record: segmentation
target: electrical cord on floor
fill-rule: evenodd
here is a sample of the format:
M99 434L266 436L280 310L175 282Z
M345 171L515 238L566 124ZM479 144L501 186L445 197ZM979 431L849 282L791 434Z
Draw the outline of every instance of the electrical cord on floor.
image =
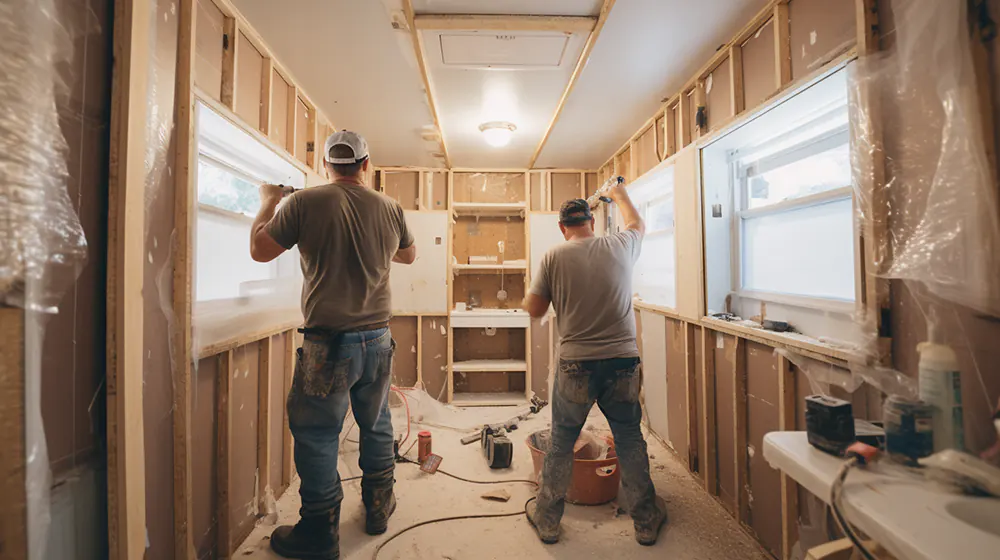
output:
M474 514L446 517L427 520L410 525L395 533L379 544L373 552L372 560L377 560L378 554L387 544L404 533L422 526L437 523L450 521L474 519L517 517L523 515L527 515L527 506L537 498L533 497L527 500L521 511L492 514ZM507 481L492 481L498 483ZM465 480L460 478L458 480Z
M524 479L495 480L483 481L468 479L439 469L434 472L440 474L465 482L475 484L493 484L516 483L525 483L537 486L537 482L532 480ZM420 463L401 455L397 457L397 462L409 463L415 465L420 466Z
M839 471L831 487L830 504L835 518L841 529L849 539L857 550L865 560L877 560L875 556L869 551L842 513L839 503L844 483L848 474L851 469L859 464L859 458L853 457L844 462Z

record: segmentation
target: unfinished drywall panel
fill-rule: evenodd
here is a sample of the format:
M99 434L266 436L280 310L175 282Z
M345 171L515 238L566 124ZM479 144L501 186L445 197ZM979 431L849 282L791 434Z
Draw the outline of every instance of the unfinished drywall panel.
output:
M585 173L585 198L587 198L591 195L595 193L599 187L597 173Z
M542 186L543 177L541 172L530 172L529 177L530 207L530 211L543 211L547 209L543 207Z
M272 91L270 112L271 124L271 129L269 133L275 143L291 151L289 131L291 123L288 118L288 104L293 94L293 90L277 70L272 70Z
M524 173L463 172L455 172L453 180L453 198L455 202L478 203L504 203L527 202L527 195Z
M792 0L789 4L789 15L792 70L792 79L796 80L811 73L840 53L844 52L856 43L856 29L855 4L851 2L832 2L824 0Z
M735 419L734 404L734 372L736 365L735 357L737 342L736 337L714 332L710 336L714 337L715 364L716 396L715 402L717 434L718 486L720 501L725 509L735 515L736 488L735 483L735 433L733 428Z
M431 179L430 184L431 188L430 199L430 207L425 209L436 210L448 210L447 176L447 172L439 172L435 171L427 174Z
M194 72L196 85L216 100L221 100L221 95L224 23L224 15L212 0L197 0L195 49L196 55Z
M680 102L673 104L668 110L668 120L667 124L668 138L667 147L668 155L672 155L684 146L683 135L681 127L681 121Z
M145 230L144 247L148 258L143 260L143 276L146 280L143 291L143 416L145 473L146 525L148 545L145 556L149 560L174 559L174 466L173 459L174 437L172 412L174 408L174 379L171 367L170 335L172 327L162 306L162 301L170 301L171 293L168 287L158 288L153 280L172 268L171 240L175 234L175 173L171 165L155 165L148 171L145 181ZM154 42L154 51L150 57L148 106L157 108L150 112L147 129L151 148L158 161L171 161L176 108L178 29L178 11L166 2L157 2L155 13L155 28L150 40Z
M237 61L237 67L235 105L235 111L252 129L261 130L260 114L261 94L262 87L263 57L242 32L238 34Z
M668 424L670 429L667 440L684 462L688 457L687 434L686 365L687 356L685 342L686 322L666 318L665 323L666 329L665 338L663 342L666 346L666 364L667 404Z
M748 460L748 499L750 516L749 523L761 543L774 555L780 558L782 534L781 521L781 492L779 471L770 467L763 456L763 438L768 432L780 430L779 413L780 394L778 388L778 377L777 358L772 347L747 340L746 345L747 388L747 421L748 431L746 455L743 459Z
M531 320L531 359L532 385L531 390L542 399L549 400L552 365L552 342L550 336L550 327L549 322L552 318L536 318Z
M666 440L669 433L667 371L666 324L663 316L654 312L639 310L642 327L642 343L643 383L644 401L650 429L662 439Z
M525 291L523 271L500 271L488 274L460 274L453 279L453 302L475 303L477 307L496 309L519 309L525 296ZM506 299L500 299L500 291L506 292Z
M676 303L678 314L691 320L699 320L704 314L703 250L700 207L701 203L701 189L699 169L699 151L695 145L684 147L676 156L674 170L674 184L676 263L675 267L677 292Z
M455 328L454 333L454 362L473 360L524 360L526 355L525 348L526 340L524 328L498 328L494 329L474 328Z
M625 149L621 156L621 171L618 173L625 178L626 182L630 182L636 178L634 171L635 168L633 159L634 155L630 146L625 148Z
M523 372L454 372L454 392L456 396L465 393L484 395L495 394L507 394L516 393L521 394L525 392L525 376Z
M659 159L657 155L657 140L654 128L655 127L651 126L637 138L634 144L634 156L636 159L636 178L641 176L653 168L659 163Z
M744 95L745 107L750 110L756 107L777 90L777 84L775 58L774 20L769 20L758 29L742 46Z
M312 126L312 111L302 98L296 97L295 123L295 157L307 166L311 165L311 151L309 150L313 135Z
M230 451L229 492L229 515L232 539L229 550L233 550L250 534L256 521L257 505L257 473L259 350L260 344L256 342L236 348L233 352L230 407L231 411L230 439L232 447Z
M531 279L537 278L544 255L552 248L565 241L562 233L558 225L558 214L549 214L531 213L529 217L531 266L530 267Z
M706 478L706 469L704 463L710 455L714 457L714 453L708 453L701 443L705 441L706 420L704 418L703 405L704 387L702 381L704 374L702 363L703 350L702 345L702 329L694 325L689 325L694 334L694 355L693 364L695 372L694 378L695 386L695 401L693 406L694 410L689 412L695 418L697 439L695 447L697 451L697 459L695 467L695 471L699 473L702 480ZM713 442L715 437L713 432L712 437Z
M284 424L283 420L286 397L286 376L291 377L293 372L289 371L288 349L285 344L287 339L285 332L271 337L270 376L270 393L269 422L268 429L270 462L268 483L275 499L279 498L283 492L282 481L283 470L282 457L282 449Z
M417 258L411 265L392 263L389 278L393 309L400 313L446 313L448 308L446 275L447 267L447 254L448 214L443 212L404 211L407 226L414 238L417 249Z
M194 537L194 545L198 558L205 558L213 555L216 547L218 526L216 517L217 497L217 459L219 451L217 444L217 420L218 356L212 356L199 361L193 373L192 425L199 427L192 430L191 438L192 506L192 533Z
M654 128L656 132L656 152L659 162L667 156L666 147L667 130L666 125L666 117L664 112L654 121Z
M421 372L422 382L426 391L439 401L445 401L447 397L448 332L448 319L444 316L422 316L421 321Z
M458 264L468 264L470 256L496 257L500 263L526 259L525 235L523 219L513 217L461 216L454 222L454 231L453 254ZM504 250L501 259L501 246Z
M400 203L404 210L418 210L419 188L419 179L420 173L416 171L403 171L399 172L391 171L382 171L381 187L384 194Z
M393 340L397 343L392 365L392 384L401 387L414 387L417 381L417 338L417 326L418 316L396 316L391 319L389 326Z
M697 119L698 101L697 88L693 88L684 94L686 98L685 104L686 112L684 116L684 127L688 133L692 142L698 138L702 133L697 125Z
M727 56L705 79L705 89L707 101L706 111L707 115L708 129L713 130L733 117L731 68L731 59Z
M582 193L581 174L572 172L564 173L552 172L550 176L551 178L551 200L550 207L553 211L557 211L565 201L580 198Z

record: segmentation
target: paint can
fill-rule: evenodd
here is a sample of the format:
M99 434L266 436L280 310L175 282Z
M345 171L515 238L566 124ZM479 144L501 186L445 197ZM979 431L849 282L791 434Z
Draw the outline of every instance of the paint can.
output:
M427 431L422 431L418 433L418 462L422 464L432 452L432 445L431 432Z
M885 432L886 450L890 456L907 464L916 465L918 459L929 456L933 451L933 408L922 401L909 399L893 394L884 402L883 417Z

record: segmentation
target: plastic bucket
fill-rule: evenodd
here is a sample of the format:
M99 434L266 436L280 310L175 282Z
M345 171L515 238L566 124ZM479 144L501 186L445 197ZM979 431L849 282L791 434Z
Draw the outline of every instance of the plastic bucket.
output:
M607 458L591 460L583 459L574 459L571 482L565 499L571 503L581 505L598 505L612 501L617 497L620 480L620 474L613 441L609 437L608 442L610 446ZM525 442L531 453L534 469L534 477L537 482L540 478L546 453L532 446L530 434Z

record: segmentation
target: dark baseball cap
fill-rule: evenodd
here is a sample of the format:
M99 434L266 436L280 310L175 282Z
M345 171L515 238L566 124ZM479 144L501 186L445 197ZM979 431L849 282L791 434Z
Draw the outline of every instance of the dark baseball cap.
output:
M565 226L573 226L582 224L590 221L593 217L589 205L585 199L572 199L564 202L561 206L559 214L560 217L559 222Z

